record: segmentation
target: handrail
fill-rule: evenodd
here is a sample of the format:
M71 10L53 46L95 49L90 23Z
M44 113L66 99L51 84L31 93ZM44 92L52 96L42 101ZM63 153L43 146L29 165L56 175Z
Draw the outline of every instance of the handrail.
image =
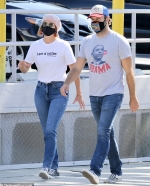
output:
M41 10L32 10L32 13L31 12L31 10L15 9L9 9L4 10L0 10L0 14L10 14L14 13L19 14L23 14L28 13L26 14L33 14L37 13L41 14L46 13L63 14L89 14L90 10L43 10L45 11ZM110 9L109 12L110 14L115 13L124 13L126 14L139 13L137 14L142 13L140 14L146 13L150 13L150 9L126 9L122 10L118 9L112 10L114 9Z
M11 14L12 16L12 41L10 42L0 42L0 47L3 46L12 46L12 82L16 82L16 46L28 46L33 42L28 42L24 41L20 42L16 41L16 14L48 14L46 13L59 14L75 14L75 41L69 41L70 45L75 45L75 54L76 58L78 56L79 46L81 43L81 41L79 41L79 28L78 24L79 20L78 14L89 14L90 10L43 10L32 10L32 13L31 12L31 10L13 9L6 10L8 9L4 10L0 10L0 14ZM150 9L135 9L113 10L111 9L109 10L110 14L115 13L121 13L128 14L132 14L132 27L131 25L132 31L131 36L132 38L127 40L131 43L132 54L134 67L135 67L135 63L136 47L135 43L146 43L150 42L150 39L146 38L136 38L136 14L143 14L143 13L147 14L149 13L150 15Z
M9 42L0 42L0 47L3 46L14 46L14 45L19 46L27 46L32 45L30 44L34 41L26 41L28 42L24 41L17 41L17 45L16 44L16 42L11 42L13 41ZM126 39L130 42L128 43L135 43L133 42L140 43L144 43L142 42L146 43L149 43L150 41L150 39L146 38L137 38L139 39L135 38L137 39ZM69 41L67 42L71 44L69 45L78 45L79 43L79 45L83 42L79 41Z

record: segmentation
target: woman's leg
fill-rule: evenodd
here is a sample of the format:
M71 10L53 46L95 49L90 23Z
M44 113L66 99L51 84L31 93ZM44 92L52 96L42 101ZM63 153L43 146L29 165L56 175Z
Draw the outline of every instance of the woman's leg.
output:
M64 97L61 95L57 95L55 96L54 96L50 103L50 105L47 120L45 132L44 134L45 148L44 158L43 167L47 167L50 168L52 167L52 163L54 159L56 153L57 141L57 134L58 126L63 115L65 111L67 105L68 99Z

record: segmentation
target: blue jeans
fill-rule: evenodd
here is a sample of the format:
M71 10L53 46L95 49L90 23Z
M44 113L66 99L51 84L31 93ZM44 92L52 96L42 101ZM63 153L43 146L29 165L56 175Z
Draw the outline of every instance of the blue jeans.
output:
M97 123L97 128L98 136L96 148L90 164L90 168L99 176L101 175L101 171L103 167L104 162L107 156L108 156L109 161L110 165L110 172L116 175L122 175L122 171L121 169L122 163L119 157L119 154L117 145L114 136L113 122L116 116L118 110L121 106L121 105L123 98L123 94L112 94L114 95L109 95L101 97L95 96L90 96L90 99L92 112Z
M57 132L60 121L65 111L67 104L69 96L65 97L61 95L60 90L60 89L64 82L59 81L55 82L48 83L48 84L38 81L38 83L35 91L35 95L34 100L35 98L35 103L38 114L42 128L44 136L45 147L43 165L44 168L54 169L58 169L58 161L57 142Z

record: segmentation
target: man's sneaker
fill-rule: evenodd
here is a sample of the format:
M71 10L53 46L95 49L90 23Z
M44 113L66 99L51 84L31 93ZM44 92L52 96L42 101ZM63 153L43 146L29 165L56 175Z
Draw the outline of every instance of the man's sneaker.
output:
M121 181L122 181L122 176L118 176L118 175L111 174L105 181L104 179L104 183L115 183Z
M55 169L50 169L49 171L49 175L54 176L59 176L59 172Z
M93 172L95 171L89 170L83 170L82 172L83 176L87 178L88 180L89 178L89 181L93 184L99 184L99 176L98 176Z
M43 179L52 179L53 178L50 174L49 176L49 172L48 168L42 168L39 174L39 176Z

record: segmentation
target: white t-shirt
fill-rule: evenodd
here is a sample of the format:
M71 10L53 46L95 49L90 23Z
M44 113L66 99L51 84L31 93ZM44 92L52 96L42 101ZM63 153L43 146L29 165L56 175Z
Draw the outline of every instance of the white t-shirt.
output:
M28 51L25 61L32 64L35 62L36 65L38 69L38 80L42 82L48 83L52 81L65 81L66 77L67 77L66 72L67 66L76 62L76 60L73 54L73 52L68 42L58 38L53 42L49 44L47 44L43 41L43 37L42 39L36 41L32 43Z
M110 31L107 35L101 38L99 37L95 34L88 36L84 39L80 49L79 57L85 58L87 60L89 67L89 75L90 91L90 95L93 96L103 96L118 93L124 94L123 75L123 69L122 67L121 60L131 56L131 51L130 46L126 38L119 34L113 31Z

